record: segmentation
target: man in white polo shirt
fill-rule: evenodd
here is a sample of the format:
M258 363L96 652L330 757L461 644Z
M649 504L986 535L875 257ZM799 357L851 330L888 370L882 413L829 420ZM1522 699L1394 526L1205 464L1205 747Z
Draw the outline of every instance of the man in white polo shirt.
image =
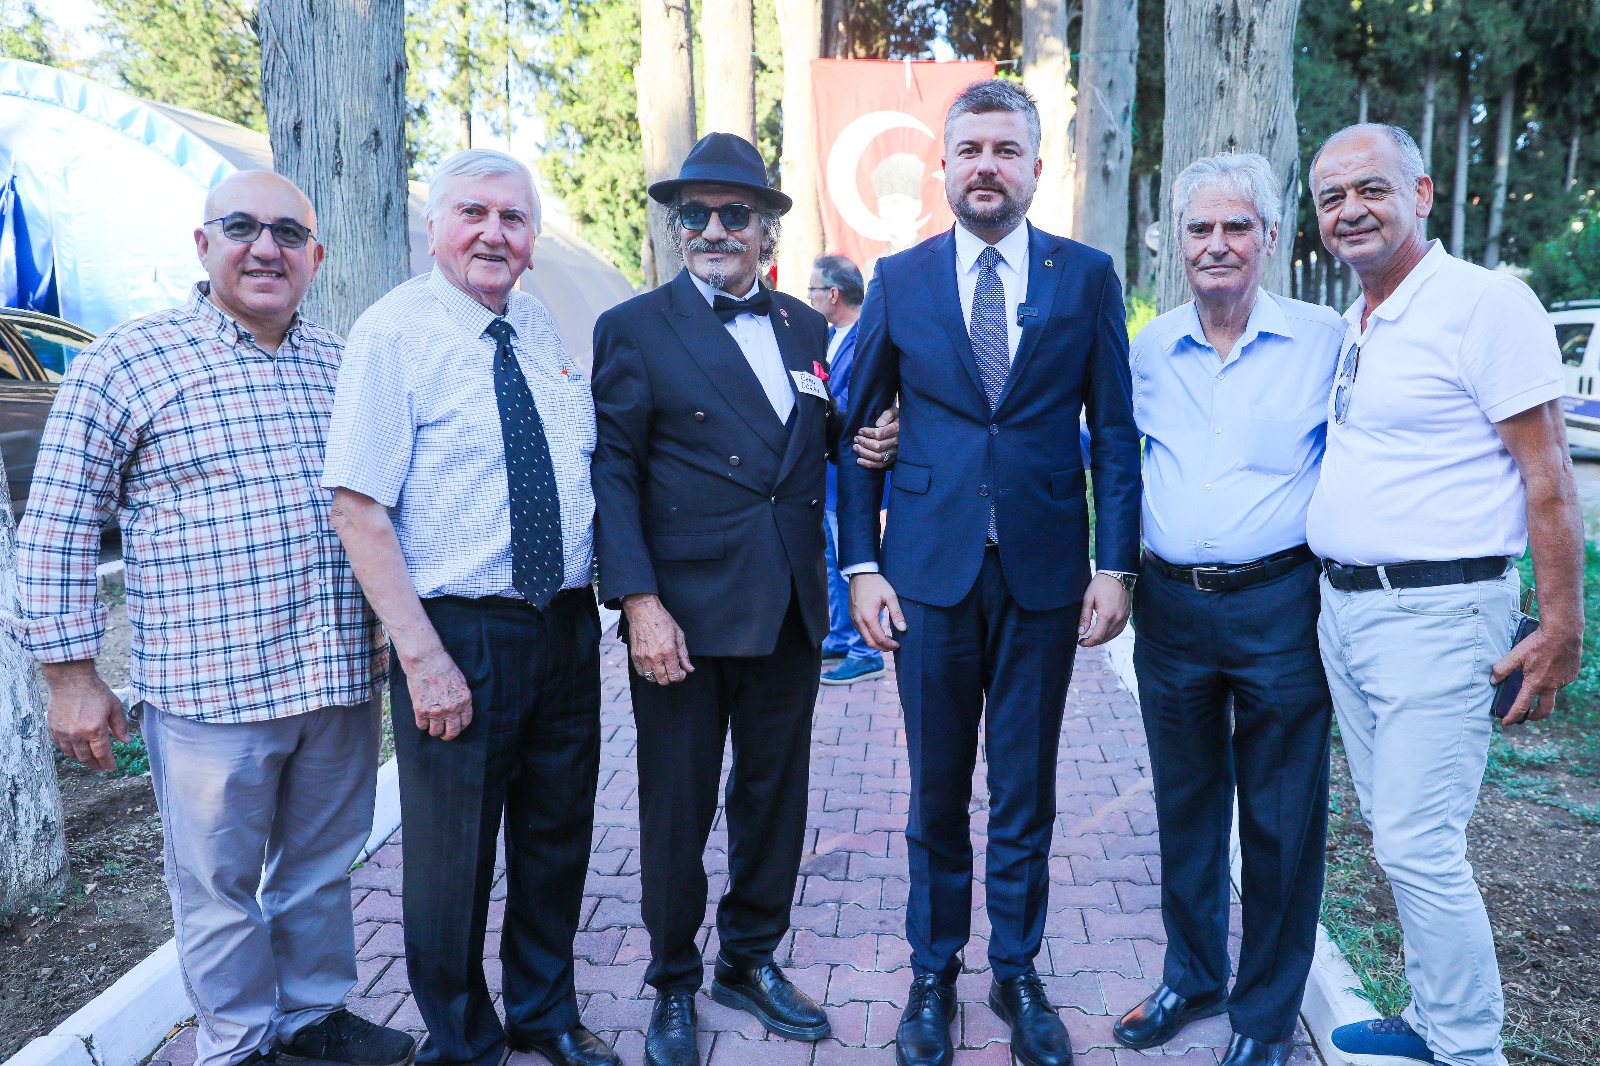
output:
M1423 235L1434 192L1414 140L1397 128L1368 123L1330 137L1313 161L1310 180L1323 243L1361 279L1362 294L1346 314L1348 327L1331 396L1325 459L1308 515L1308 542L1324 562L1319 640L1351 773L1402 923L1412 1001L1400 1017L1340 1027L1333 1043L1355 1066L1376 1066L1408 1059L1464 1066L1503 1066L1503 1002L1491 929L1467 856L1465 834L1485 767L1496 684L1518 668L1526 673L1520 696L1503 720L1506 725L1550 715L1557 690L1576 678L1581 650L1583 527L1564 434L1563 379L1553 328L1534 294L1521 280L1455 259ZM1513 649L1520 578L1510 561L1531 546L1542 628Z

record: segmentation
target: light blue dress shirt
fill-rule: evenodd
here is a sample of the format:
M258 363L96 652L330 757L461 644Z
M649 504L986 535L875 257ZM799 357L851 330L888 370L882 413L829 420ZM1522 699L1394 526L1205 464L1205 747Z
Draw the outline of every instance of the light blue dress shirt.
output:
M1166 313L1146 325L1133 340L1130 352L1135 420L1144 439L1143 544L1170 564L1242 564L1306 542L1306 512L1317 482L1325 441L1327 404L1346 323L1334 309L1298 301L1261 290L1244 332L1225 361L1206 339L1193 301Z

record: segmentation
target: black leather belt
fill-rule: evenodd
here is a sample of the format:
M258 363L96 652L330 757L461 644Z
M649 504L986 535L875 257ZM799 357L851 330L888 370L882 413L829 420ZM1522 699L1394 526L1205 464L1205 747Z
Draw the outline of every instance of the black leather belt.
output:
M1315 560L1315 555L1304 544L1253 561L1238 564L1198 565L1178 565L1169 563L1146 550L1143 557L1147 565L1170 579L1192 585L1197 590L1207 592L1229 591L1244 588L1277 578L1308 562Z
M1504 574L1508 564L1508 557L1497 556L1461 560L1408 562L1378 566L1351 566L1323 560L1323 570L1333 588L1343 591L1375 591L1385 587L1384 578L1390 588L1421 588L1470 583L1494 579Z

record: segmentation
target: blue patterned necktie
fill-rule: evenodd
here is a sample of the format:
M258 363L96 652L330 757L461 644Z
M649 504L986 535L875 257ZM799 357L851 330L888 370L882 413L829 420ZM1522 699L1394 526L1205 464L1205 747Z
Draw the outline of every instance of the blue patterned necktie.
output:
M563 585L564 563L560 505L549 446L536 405L512 346L513 327L503 318L496 318L483 331L496 341L494 382L506 458L510 511L513 587L533 606L543 610Z
M969 319L969 337L981 375L986 398L992 414L999 402L1010 368L1009 330L1005 312L1005 294L997 272L997 265L1002 258L995 246L987 246L978 258L979 272L974 291ZM994 505L991 501L987 534L989 540L998 543L998 536Z

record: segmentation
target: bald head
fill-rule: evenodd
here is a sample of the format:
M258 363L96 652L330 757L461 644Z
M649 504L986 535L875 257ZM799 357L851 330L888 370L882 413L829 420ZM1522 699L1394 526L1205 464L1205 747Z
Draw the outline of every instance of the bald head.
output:
M262 221L295 220L315 232L316 224L314 209L309 199L292 181L272 171L252 170L234 172L211 189L205 200L203 221L241 212Z
M1325 153L1348 154L1352 152L1365 156L1389 172L1397 184L1413 186L1425 173L1421 152L1417 143L1403 127L1379 123L1363 123L1349 126L1331 135L1313 156L1309 176L1314 195L1319 165Z

